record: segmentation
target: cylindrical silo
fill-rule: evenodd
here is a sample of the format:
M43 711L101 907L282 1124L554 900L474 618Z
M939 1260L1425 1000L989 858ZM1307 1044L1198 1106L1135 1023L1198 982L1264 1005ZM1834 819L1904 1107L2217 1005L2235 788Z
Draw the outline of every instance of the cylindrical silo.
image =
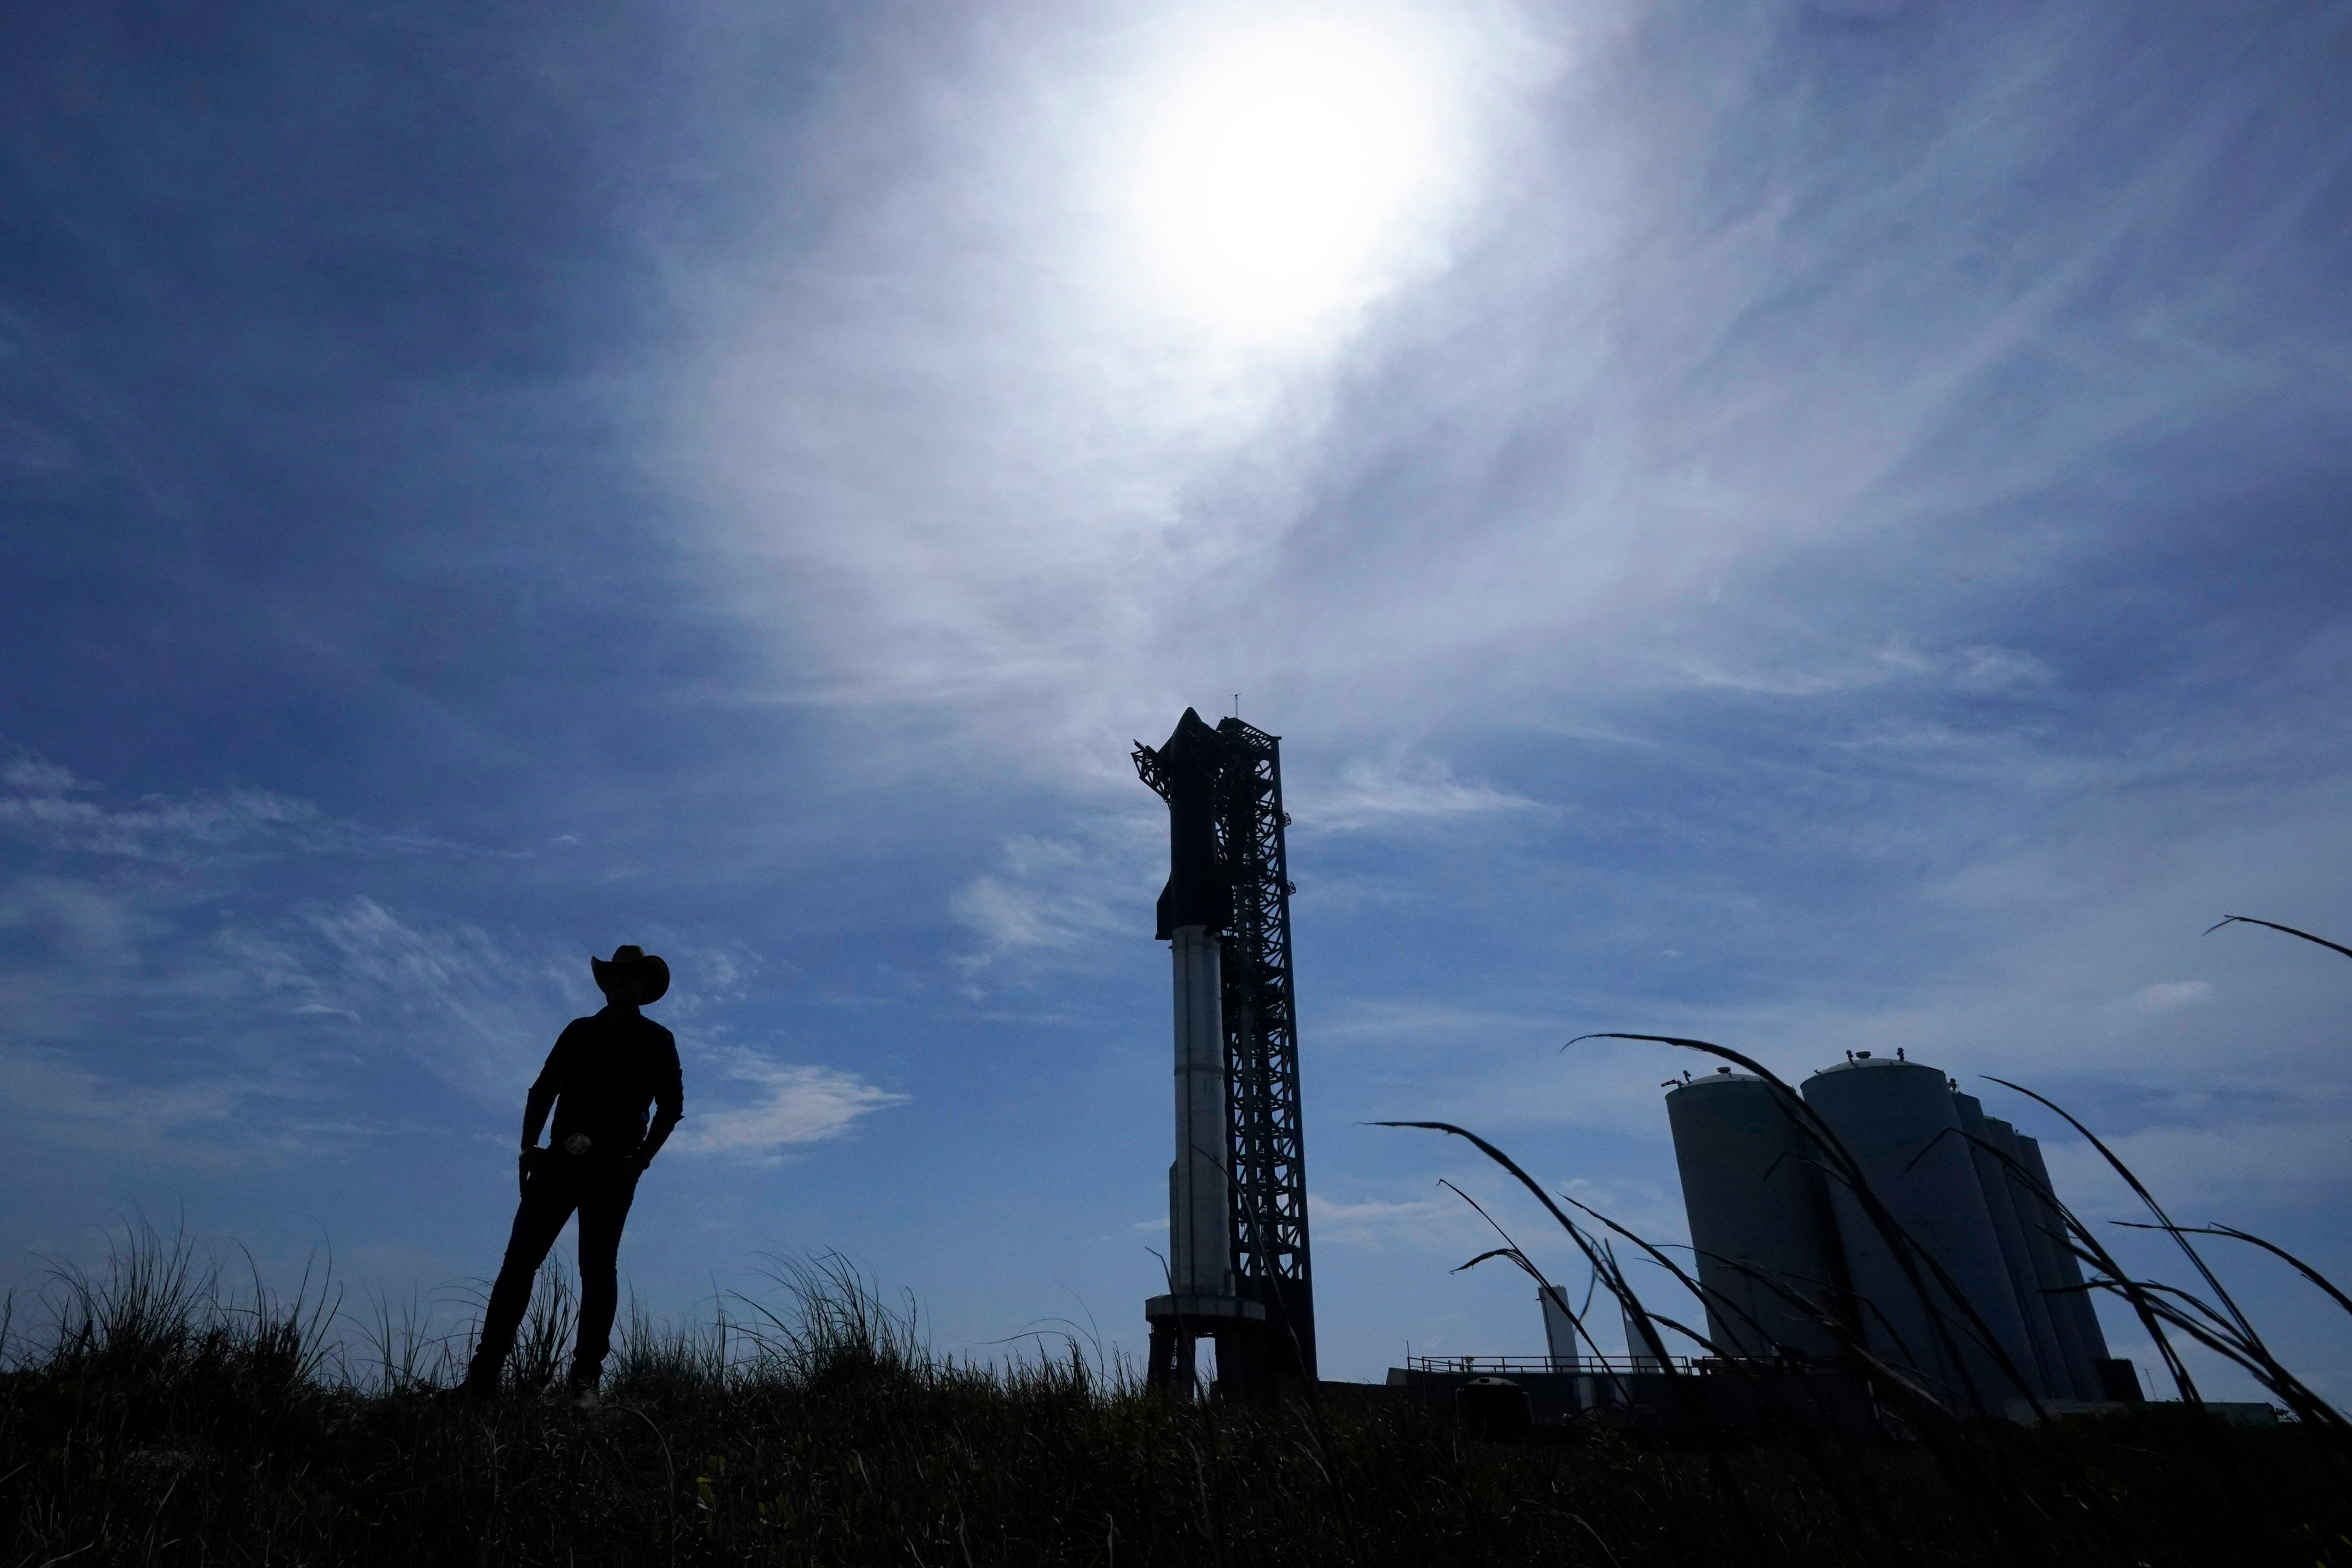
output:
M1954 1099L1981 1190L1985 1197L2028 1339L2032 1359L2021 1368L2036 1377L2035 1394L2042 1399L2071 1398L2073 1385L2037 1273L2035 1260L2013 1200L2010 1178L1999 1154L1993 1152L1990 1125L1977 1097L1955 1092Z
M1665 1096L1669 1119L1711 1338L1727 1352L1758 1358L1794 1352L1822 1362L1837 1359L1840 1341L1822 1319L1844 1311L1843 1259L1816 1153L1771 1085L1758 1077L1726 1070L1687 1082ZM1792 1300L1757 1278L1759 1274L1801 1300Z
M2020 1308L1969 1147L1959 1133L1959 1113L1943 1072L1926 1065L1862 1055L1814 1075L1802 1085L1803 1096L1844 1142L1878 1199L1913 1244L1933 1258L2023 1378L2032 1354ZM1863 1328L1873 1351L1891 1363L1908 1367L1951 1400L1997 1415L2021 1389L1931 1270L1915 1258L1916 1286L1886 1238L1846 1184L1832 1179L1829 1191Z
M2055 1299L2064 1301L2091 1366L2091 1387L2103 1390L2093 1397L2105 1397L2096 1372L2096 1363L2108 1359L2108 1349L2089 1292L2079 1288L2084 1283L2079 1262L2071 1248L2062 1243L2054 1246L2056 1264L2065 1293ZM2038 1141L2020 1131L2016 1136L2025 1164L2046 1192L2056 1195ZM2053 1232L2059 1232L2063 1223L2053 1211L2046 1214L2045 1222Z
M2059 1222L2031 1184L2040 1182L2035 1164L2027 1161L2014 1126L2000 1119L1986 1119L1988 1139L2029 1173L2021 1178L2013 1168L2005 1168L2014 1209L2019 1219L2034 1271L2038 1295L2049 1318L2059 1350L2063 1377L2058 1379L2054 1397L2094 1401L2101 1396L2093 1359L2083 1342L2074 1310L2063 1293L2067 1279L2059 1263Z
M1567 1303L1561 1288L1557 1286L1538 1286L1538 1293L1545 1332L1549 1367L1550 1372L1573 1373L1582 1371L1577 1320Z
M1652 1348L1649 1337L1644 1335L1633 1310L1621 1297L1620 1312L1628 1361L1634 1372L1660 1372L1667 1370ZM1664 1346L1664 1329L1653 1319L1651 1328L1657 1336L1661 1349Z

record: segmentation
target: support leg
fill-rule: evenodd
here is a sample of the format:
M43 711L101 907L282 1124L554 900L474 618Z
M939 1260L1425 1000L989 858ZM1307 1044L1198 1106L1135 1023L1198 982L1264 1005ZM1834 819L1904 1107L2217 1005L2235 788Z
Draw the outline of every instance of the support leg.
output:
M582 1303L575 1350L569 1380L574 1387L594 1387L610 1348L611 1329L617 1311L617 1253L635 1188L635 1172L625 1171L599 1177L600 1189L584 1196L579 1209L578 1247L582 1286Z
M1147 1385L1181 1402L1192 1400L1194 1391L1197 1336L1179 1323L1161 1321L1151 1325L1148 1355Z
M480 1335L464 1384L475 1394L493 1394L527 1307L536 1273L573 1210L572 1195L548 1174L533 1175L520 1204L501 1267L487 1303Z

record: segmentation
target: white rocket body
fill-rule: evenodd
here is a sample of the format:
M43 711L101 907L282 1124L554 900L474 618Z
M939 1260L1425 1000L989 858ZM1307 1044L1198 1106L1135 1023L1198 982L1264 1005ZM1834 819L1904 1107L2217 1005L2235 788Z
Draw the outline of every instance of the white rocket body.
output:
M1173 931L1175 1156L1170 1177L1170 1289L1177 1297L1225 1297L1233 1294L1228 1185L1224 1165L1227 1140L1224 1053L1219 942L1202 925L1187 925Z

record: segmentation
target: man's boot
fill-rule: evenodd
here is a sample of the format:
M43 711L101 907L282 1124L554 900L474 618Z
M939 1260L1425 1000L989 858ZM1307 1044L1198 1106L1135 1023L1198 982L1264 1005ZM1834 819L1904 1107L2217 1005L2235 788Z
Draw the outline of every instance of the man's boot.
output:
M502 1357L498 1361L488 1361L478 1353L469 1363L466 1375L458 1384L445 1392L444 1397L453 1404L468 1406L485 1405L495 1401L499 1395Z
M600 1403L601 1365L574 1362L564 1384L564 1399L572 1405L583 1410L595 1408Z

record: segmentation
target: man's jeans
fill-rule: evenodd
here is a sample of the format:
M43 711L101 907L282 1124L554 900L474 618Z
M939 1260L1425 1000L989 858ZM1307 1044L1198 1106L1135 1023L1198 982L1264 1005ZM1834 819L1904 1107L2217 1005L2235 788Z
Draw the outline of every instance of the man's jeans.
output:
M581 1298L577 1341L571 1375L573 1381L593 1385L610 1347L610 1334L617 1306L617 1251L640 1168L631 1160L572 1156L555 1149L539 1152L525 1185L501 1267L488 1303L480 1338L466 1381L476 1389L494 1388L527 1308L535 1276L566 1222L577 1210Z

